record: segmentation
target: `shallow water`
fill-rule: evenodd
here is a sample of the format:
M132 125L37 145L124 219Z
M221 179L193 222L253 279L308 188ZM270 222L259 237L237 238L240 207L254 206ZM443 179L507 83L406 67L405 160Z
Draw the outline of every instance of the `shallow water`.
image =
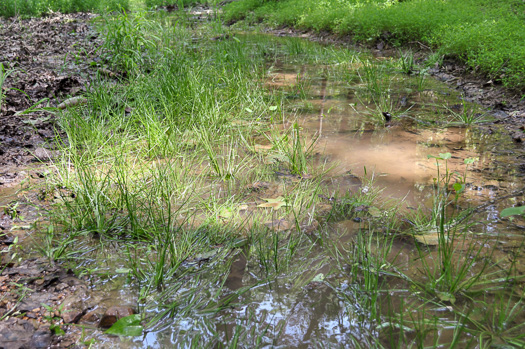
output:
M465 173L464 158L479 158L467 171L466 190L460 207L484 205L476 217L482 224L472 228L478 240L474 243L495 250L489 256L495 261L505 260L498 268L509 266L509 255L523 245L523 222L518 218L511 222L499 218L500 209L513 205L521 197L501 199L522 187L522 179L525 172L525 153L498 127L491 124L469 127L446 127L441 124L429 127L429 122L447 114L443 105L452 106L460 104L457 94L446 86L428 78L425 90L416 91L413 80L394 74L392 80L391 105L405 104L389 123L375 122L368 115L375 106L356 97L362 90L364 84L338 78L339 69L331 72L332 66L274 61L269 63L268 85L271 90L288 93L283 120L274 127L286 129L297 121L310 139L317 137L315 162L336 164L326 180L331 191L339 193L349 190L363 190L369 185L358 181L350 183L342 178L349 172L363 178L373 179L373 186L385 189L381 194L384 199L404 200L397 205L412 207L431 204L434 182L437 175L436 160L427 157L451 152L448 168L451 172ZM274 233L265 240L224 255L224 260L215 260L197 268L196 277L178 289L165 290L168 300L164 303L174 305L174 314L167 316L141 338L122 340L95 332L88 337L97 339L96 347L186 347L197 346L220 347L218 343L238 340L241 347L267 346L304 348L321 346L352 347L359 343L365 346L374 344L374 337L386 345L388 334L378 329L369 307L361 303L366 297L345 265L337 264L335 253L350 255L357 236L368 229L363 222L348 220L327 225L318 235L300 237L297 243L298 249L293 256L286 257L286 233ZM438 341L444 347L452 339L454 314L448 308L426 303L410 292L410 284L382 275L383 287L389 290L379 292L380 302L392 302L382 309L384 316L389 308L402 313L410 305L425 307L427 315L451 321L452 326L441 330ZM401 239L394 242L388 259L410 277L423 278L417 273L422 267L419 254L412 240ZM101 288L108 305L115 299L138 303L136 290L125 285L123 276L107 280ZM149 317L164 310L161 304L141 301L142 311ZM208 310L233 295L235 300L217 312ZM188 314L180 311L186 304L185 297L195 301L195 305ZM108 271L124 265L119 261L106 261ZM263 266L263 255L275 260L268 268ZM424 116L422 124L404 115ZM440 259L434 249L425 258ZM272 241L278 241L278 252L272 250ZM432 345L432 337L424 344Z

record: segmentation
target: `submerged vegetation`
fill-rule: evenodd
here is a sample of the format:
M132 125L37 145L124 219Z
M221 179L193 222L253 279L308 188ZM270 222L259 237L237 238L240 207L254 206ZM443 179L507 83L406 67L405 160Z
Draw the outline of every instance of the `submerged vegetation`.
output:
M426 70L415 65L412 51L402 51L399 58L379 59L343 48L328 47L296 38L278 38L224 27L219 14L194 23L186 11L105 14L94 21L104 38L99 60L90 66L100 72L84 94L86 104L67 104L63 110L56 110L60 156L51 162L45 192L54 197L48 211L50 220L40 224L39 251L52 262L60 262L105 287L119 281L140 312L116 323L107 334L139 336L146 330L157 346L212 347L316 346L429 348L523 347L523 238L514 246L500 246L506 235L487 228L480 222L484 207L468 196L475 157L460 158L440 149L439 136L452 126L464 137L457 148L477 154L479 139L465 137L476 133L475 124L486 120L484 112L426 77ZM398 43L421 39L439 48L439 56L452 52L446 28L458 34L459 20L446 14L456 5L469 12L476 2L379 1L351 2L268 1L242 0L228 5L224 14L229 21L244 18L353 34L364 40L376 40L387 30ZM382 171L364 168L361 177L349 172L362 149L349 146L340 152L351 158L341 165L335 162L337 150L323 149L327 137L368 138L371 145L381 145L401 131L416 136L421 146L413 151L418 165L429 156L431 176L410 186L416 194L387 195L381 187ZM435 15L435 29L413 19L416 4L429 10L424 15ZM474 64L483 59L479 52L455 52ZM510 63L508 76L500 78L511 86L519 87ZM188 5L188 1L149 2L147 6ZM397 156L392 148L382 148L382 162ZM2 68L0 83L12 73ZM487 19L496 9L487 2ZM405 180L401 174L394 186ZM465 21L463 30L473 29ZM92 328L91 339L99 338Z

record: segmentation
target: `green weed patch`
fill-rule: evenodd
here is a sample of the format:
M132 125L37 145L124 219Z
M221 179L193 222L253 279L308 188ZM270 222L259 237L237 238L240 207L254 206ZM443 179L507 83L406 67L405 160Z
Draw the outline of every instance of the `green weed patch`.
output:
M244 19L254 22L261 21L274 26L290 26L318 31L326 30L343 35L353 35L357 41L366 42L386 40L396 45L418 42L429 46L443 54L459 58L469 66L484 73L490 78L500 81L507 87L521 89L525 89L525 29L523 22L525 3L515 0L500 0L496 1L476 0L449 0L445 1L417 0L399 2L388 0L350 1L328 0L323 1L303 0L270 1L258 0L241 0L227 5L225 9L225 20L231 22Z
M130 6L130 0L3 0L0 4L0 16L6 17L19 16L38 16L52 12L70 13L79 12L107 12L116 11L121 9L128 10Z

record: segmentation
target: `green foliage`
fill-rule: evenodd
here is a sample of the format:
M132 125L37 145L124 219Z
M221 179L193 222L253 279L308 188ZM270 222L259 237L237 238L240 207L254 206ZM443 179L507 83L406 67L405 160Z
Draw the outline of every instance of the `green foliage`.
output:
M462 60L471 67L480 71L512 88L525 89L525 29L523 22L525 3L520 1L454 0L445 1L425 0L404 1L400 2L388 0L321 0L286 0L282 1L240 0L226 6L224 18L228 21L236 21L244 18L257 21L264 21L271 25L283 25L299 27L317 31L326 30L345 35L349 34L359 41L370 42L378 40L386 40L396 45L416 41L440 48L440 53L454 56Z
M123 336L138 336L142 335L143 329L141 322L141 314L134 314L120 319L111 326L105 333L114 335Z
M117 11L121 9L128 10L130 6L129 0L3 0L0 4L0 16L9 17L20 15L21 16L40 16L50 12L60 12L64 13L81 12L106 12Z

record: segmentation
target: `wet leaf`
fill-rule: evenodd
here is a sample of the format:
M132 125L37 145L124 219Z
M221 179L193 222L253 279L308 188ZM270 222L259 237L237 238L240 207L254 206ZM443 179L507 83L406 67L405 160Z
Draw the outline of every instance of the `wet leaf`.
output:
M141 318L140 314L134 314L120 319L108 329L105 333L120 336L138 336L142 335L143 327L140 322Z
M256 207L265 208L272 208L276 210L280 209L282 207L286 207L290 206L288 205L283 197L280 196L276 198L264 198L262 199L268 202L259 205Z
M324 281L325 277L323 273L320 273L316 275L311 281L312 282L320 282Z
M437 295L440 300L444 302L448 302L452 304L454 304L456 300L455 296L454 295L447 292L437 292Z
M414 235L414 238L420 243L431 246L435 246L439 244L439 234L437 233L427 233L429 234L418 235Z
M521 206L517 207L512 207L502 210L500 214L502 218L508 217L509 216L520 215L525 214L525 206Z
M453 187L454 191L459 194L463 192L465 188L465 184L464 184L457 182L453 185Z
M368 213L373 217L379 217L381 216L381 212L378 208L374 207L371 207L368 209Z

